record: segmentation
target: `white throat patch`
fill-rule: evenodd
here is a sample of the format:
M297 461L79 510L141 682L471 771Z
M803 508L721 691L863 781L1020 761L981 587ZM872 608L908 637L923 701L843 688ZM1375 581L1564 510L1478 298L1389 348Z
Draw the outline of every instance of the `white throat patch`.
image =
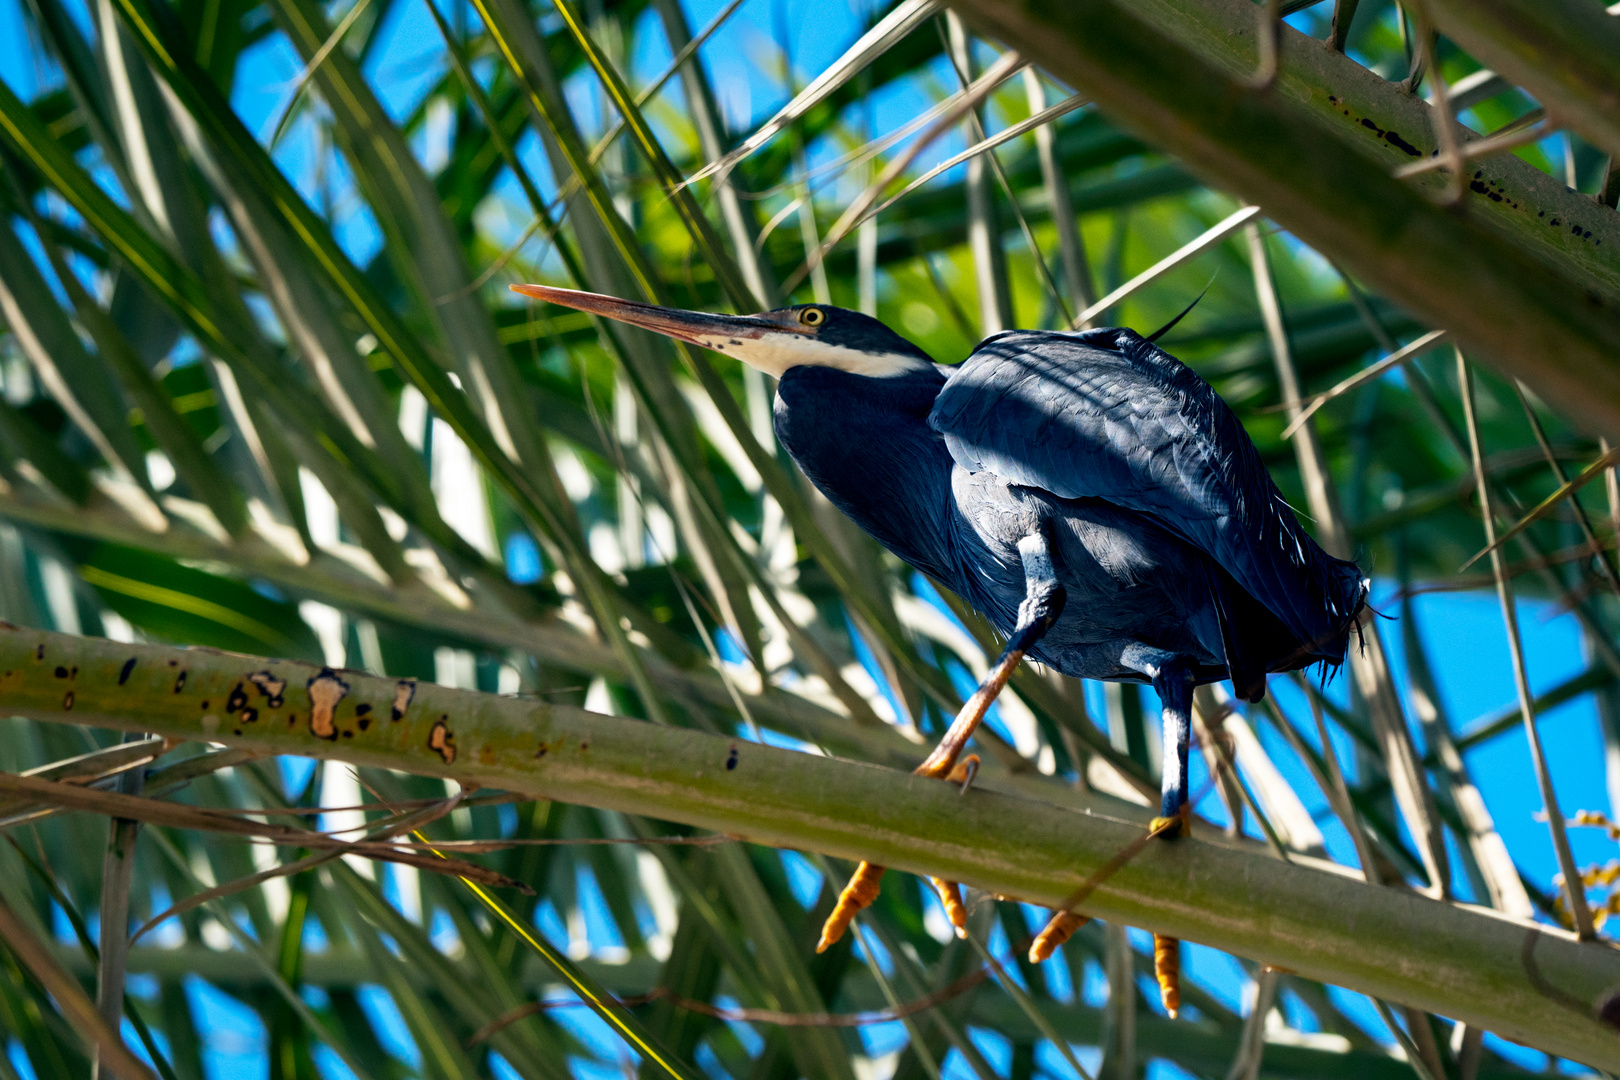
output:
M922 358L902 353L870 353L824 342L811 337L789 334L771 334L760 338L744 339L719 336L698 338L705 347L740 360L779 379L786 370L796 366L822 366L870 377L889 377L931 369L932 365Z

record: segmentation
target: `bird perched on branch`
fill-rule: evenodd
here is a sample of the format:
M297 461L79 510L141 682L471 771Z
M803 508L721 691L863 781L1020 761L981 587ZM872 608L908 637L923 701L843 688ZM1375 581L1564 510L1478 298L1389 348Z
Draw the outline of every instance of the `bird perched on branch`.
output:
M797 305L746 317L689 312L546 286L514 285L518 293L630 324L730 356L778 378L774 427L783 446L826 497L901 560L954 590L1007 636L1005 651L917 773L948 778L986 711L1025 655L1073 677L1152 684L1163 703L1164 763L1160 831L1173 837L1188 818L1187 762L1192 692L1196 685L1229 679L1238 698L1262 699L1268 673L1343 662L1349 631L1367 602L1368 583L1355 564L1329 556L1302 530L1235 415L1198 374L1130 329L1099 329L1076 333L1013 331L993 335L956 368L938 365L922 350L870 316L826 305ZM881 868L862 864L826 925L820 949L839 939L856 912L875 899ZM1076 922L1060 911L1045 938L1047 952ZM936 882L950 911L956 887Z

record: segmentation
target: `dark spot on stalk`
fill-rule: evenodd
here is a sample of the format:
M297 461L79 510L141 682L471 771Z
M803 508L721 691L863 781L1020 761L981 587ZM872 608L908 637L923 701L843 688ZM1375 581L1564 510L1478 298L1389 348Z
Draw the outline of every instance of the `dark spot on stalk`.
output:
M204 700L201 704L201 710L206 711L209 707L209 700Z
M1360 122L1361 126L1372 131L1377 135L1381 136L1385 133L1374 122L1364 117Z
M548 747L542 744L537 749L534 755L537 759L546 756L549 751Z
M287 685L286 680L278 678L268 671L263 671L249 674L248 680L258 688L261 695L266 701L266 706L273 710L281 707L284 702L283 693Z
M323 668L317 675L308 681L307 687L312 706L312 712L310 724L311 732L315 737L336 741L338 733L335 727L336 706L349 692L349 684L338 678L331 668Z
M240 719L245 723L255 722L258 718L258 710L254 708L250 707L241 710Z
M73 691L69 690L65 695L63 701L63 707L64 711L71 711L74 705L75 695Z
M446 765L454 764L458 748L454 745L454 736L447 726L447 714L444 714L434 725L430 732L428 740L428 747L439 753Z
M736 746L732 746L729 751L728 757L725 766L728 772L736 769L738 762L738 751Z
M364 731L368 729L371 723L371 719L368 717L363 717L358 720L358 723L359 730Z
M343 730L341 735L345 738L354 738L354 730Z
M228 697L225 707L226 711L234 713L242 710L247 707L248 698L243 684L239 682L233 689Z
M177 666L177 660L171 658L167 662L169 667L173 667Z
M68 677L68 669L62 665L55 668L55 677L62 679Z
M188 673L186 669L182 669L179 673L174 684L173 693L178 694L184 689L186 682Z
M1385 140L1410 156L1416 157L1421 156L1420 151L1394 131L1386 131L1384 135Z
M416 689L416 679L402 679L397 682L395 696L392 706L391 715L391 720L397 722L403 718L414 696Z
M124 686L137 664L137 658L131 657L125 661L121 669L117 685Z
M44 660L45 645L42 643L37 646L36 653L36 660Z
M361 703L356 706L355 713L356 717L361 717L365 716L371 712L372 706L368 703Z

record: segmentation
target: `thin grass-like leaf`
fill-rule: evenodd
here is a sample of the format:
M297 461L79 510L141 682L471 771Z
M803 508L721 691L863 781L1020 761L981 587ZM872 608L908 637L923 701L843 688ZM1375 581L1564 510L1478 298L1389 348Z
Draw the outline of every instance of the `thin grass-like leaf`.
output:
M959 164L1050 123L1088 104L1090 100L1082 95L1074 95L1057 104L1047 107L1028 118L1004 129L949 158L908 183L902 190L866 212L857 225L883 212L906 195ZM1024 68L1027 74L1034 69Z
M1070 328L1081 327L1167 272L1185 263L1253 221L1261 212L1259 207L1249 206L1241 209L1211 227L1198 237L1098 300L1077 315Z
M1450 895L1450 872L1443 830L1418 760L1376 625L1364 620L1359 631L1362 647L1347 655L1362 697L1370 703L1375 734L1402 816L1417 842L1432 891L1442 898ZM1341 557L1351 556L1342 510L1314 428L1306 424L1294 440L1295 453L1306 488L1307 501L1324 549ZM1258 226L1252 223L1246 228L1253 277L1284 401L1298 402L1300 397L1298 379L1265 244ZM1291 421L1300 405L1290 408Z
M99 1055L99 1062L120 1080L155 1080L154 1076L128 1049L115 1029L109 1026L73 978L4 901L0 898L0 938L45 987L61 1008L69 1015L80 1034Z
M1256 800L1282 843L1291 850L1325 857L1324 840L1311 815L1300 800L1292 786L1288 784L1243 716L1234 712L1225 717L1222 726L1232 735L1235 745L1235 762L1253 787Z
M722 847L715 850L716 870L729 905L746 929L753 945L765 987L781 1011L805 1013L827 1012L824 1002L806 968L802 951L789 936L775 908L742 850ZM832 1077L853 1077L848 1055L834 1033L813 1029L790 1030L787 1036L800 1069L809 1074Z
M254 939L237 925L229 910L216 900L208 905L252 965L258 967L281 1000L287 1003L309 1029L317 1034L361 1080L372 1080L369 1072L343 1039L335 1037L286 979L281 976L277 966ZM195 875L181 850L157 827L147 833L168 861L196 891L206 887Z
M247 527L248 512L240 491L229 481L176 410L173 401L154 380L117 326L69 269L59 247L34 218L35 231L57 277L70 298L79 321L90 334L104 363L113 370L157 445L163 450L191 492L206 503L225 531L235 537Z
M1467 142L1458 147L1456 161L1463 162L1502 153L1543 140L1561 129L1551 124L1545 124L1498 134L1491 137ZM1432 158L1402 166L1393 172L1396 177L1404 179L1440 169L1449 169L1460 176L1462 171L1442 158Z
M666 1075L681 1080L698 1076L692 1068L671 1055L652 1038L640 1021L611 995L605 992L540 935L523 922L504 904L470 879L465 883L496 917L513 930L561 976L573 991L584 1001L642 1057L656 1063Z
M108 791L85 788L32 777L0 774L0 791L39 802L155 824L273 840L282 845L313 847L335 847L371 858L432 869L498 887L526 889L524 885L486 868L417 855L392 845L370 841L346 842L315 832L270 824L259 824L213 810Z
M1416 613L1409 597L1402 597L1402 634L1410 682L1408 693L1430 749L1430 756L1440 764L1435 771L1438 792L1448 796L1466 831L1465 867L1475 885L1476 895L1488 896L1493 906L1523 918L1533 917L1533 909L1517 868L1468 769L1441 708L1426 649L1418 632Z
M888 15L870 30L774 116L726 156L702 169L687 180L688 184L729 171L867 67L880 55L936 13L940 7L938 0L903 0Z
M1065 284L1072 309L1079 312L1088 306L1096 291L1079 226L1069 195L1067 182L1057 155L1052 128L1044 125L1034 129L1045 194L1058 238ZM1047 108L1045 91L1039 74L1033 67L1024 71L1024 81L1031 112L1039 114Z
M825 260L827 253L851 233L866 216L883 192L910 167L911 163L930 145L957 125L963 117L1025 64L1014 52L1001 55L989 68L951 100L950 108L944 112L913 142L890 162L838 218L814 253L807 258L805 266L789 280L789 287Z
M993 956L985 945L975 937L969 937L980 957L994 972L1002 990L1007 993L1070 1067L1085 1080L1096 1080L1093 1076L1077 1059L1065 1038L1057 1031L1042 1013L1034 1000L1009 975L1000 961Z
M1245 1019L1239 1052L1226 1076L1226 1080L1257 1080L1263 1063L1267 1019L1274 1005L1280 974L1274 968L1262 966L1251 985L1252 1001Z
M1471 372L1459 347L1455 350L1457 371L1481 504L1481 512L1510 650L1521 715L1531 752L1531 763L1546 812L1554 850L1563 879L1563 891L1578 934L1584 940L1595 936L1591 912L1586 902L1580 875L1567 839L1564 822L1537 728L1522 649L1512 586L1504 574L1500 552L1496 547L1494 510L1483 470L1483 462Z
M53 397L96 448L108 465L140 483L143 499L148 488L144 459L127 421L127 408L117 398L114 380L107 379L105 370L84 348L16 234L8 228L0 230L0 310L14 338ZM161 513L154 504L149 511L161 521Z
M1620 461L1620 449L1613 449L1600 457L1574 477L1564 482L1550 495L1499 536L1486 548L1473 555L1458 569L1458 573L1464 572L1481 558L1494 553L1507 541L1515 538L1532 524L1544 517L1566 500L1571 499L1575 493Z
M125 818L111 818L103 861L99 916L102 930L97 966L96 1009L109 1030L118 1030L125 1010L127 953L130 943L128 932L132 887L134 880L139 823ZM145 775L143 770L127 770L115 781L120 794L134 796L141 795ZM125 733L124 742L134 744L145 742L145 738L135 733ZM107 1052L98 1045L95 1062L98 1069Z
M1290 439L1326 402L1358 388L1379 377L1392 368L1403 365L1426 350L1440 343L1445 337L1445 331L1437 330L1428 333L1339 383L1329 390L1315 396L1306 402L1282 433L1283 440Z

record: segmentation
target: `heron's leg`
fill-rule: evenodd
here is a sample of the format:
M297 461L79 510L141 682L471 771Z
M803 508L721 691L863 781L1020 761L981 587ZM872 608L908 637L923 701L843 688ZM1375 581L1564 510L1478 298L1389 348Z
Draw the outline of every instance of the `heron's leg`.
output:
M999 658L961 709L934 751L913 771L917 775L963 781L963 791L970 784L975 768L956 773L958 758L1026 652L1050 630L1062 612L1067 594L1056 576L1045 537L1037 531L1019 541L1018 548L1025 574L1026 596L1020 606L1017 624ZM821 952L840 939L855 915L875 899L884 868L861 862L824 925L817 951ZM951 883L934 882L954 926L960 934L965 926L965 912Z
M1194 676L1189 660L1172 653L1133 643L1122 650L1121 662L1150 678L1163 703L1163 774L1161 815L1153 820L1149 828L1167 839L1188 834L1190 818L1188 799L1188 757ZM1177 1015L1180 1000L1179 977L1179 940L1154 934L1155 972L1164 1006L1172 1018ZM1039 953L1032 947L1030 959L1040 962L1068 938L1084 919L1068 911L1057 911L1036 940Z
M1019 608L1017 625L996 662L961 709L936 748L914 772L919 775L943 778L951 773L961 752L1008 681L1026 652L1046 634L1061 615L1066 599L1065 589L1057 579L1044 536L1037 532L1022 539L1018 545L1025 573L1026 595Z
M1167 839L1183 834L1188 814L1188 758L1194 676L1191 663L1187 658L1159 649L1133 643L1122 650L1120 659L1123 664L1148 676L1162 701L1163 767L1161 817L1154 822L1155 826L1165 819L1178 818L1183 819L1183 828L1163 833Z
M1189 817L1188 765L1193 685L1193 673L1187 666L1178 664L1164 669L1154 680L1154 685L1162 700L1163 752L1163 770L1161 816L1165 818L1179 818L1183 821L1182 832L1186 830Z
M1163 774L1161 815L1153 825L1177 823L1163 835L1168 839L1191 833L1188 784L1188 758L1194 676L1188 664L1184 661L1165 664L1153 678L1153 683L1163 702ZM1179 977L1180 943L1178 939L1154 934L1155 973L1164 1007L1171 1018L1178 1016L1180 997Z

